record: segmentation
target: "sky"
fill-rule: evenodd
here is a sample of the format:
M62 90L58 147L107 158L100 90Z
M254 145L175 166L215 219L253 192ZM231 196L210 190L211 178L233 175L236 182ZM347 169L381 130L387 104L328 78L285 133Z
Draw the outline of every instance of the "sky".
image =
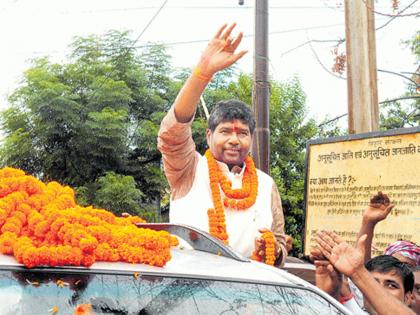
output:
M237 22L236 30L245 33L240 48L250 51L237 64L238 70L248 73L253 72L254 28L254 0L244 0L244 5L240 6L237 0L45 0L0 0L0 38L2 45L0 52L0 110L8 107L7 97L18 86L24 70L30 67L29 59L48 55L53 62L65 62L70 51L68 46L74 37L95 34L102 34L111 29L132 31L131 38L138 39L136 47L152 42L167 43L174 67L193 67L198 60L203 48L219 27L225 23ZM345 37L343 0L269 0L269 66L270 76L277 81L285 82L295 76L299 78L307 98L308 116L320 121L326 117L332 118L347 113L347 84L344 76L339 79L331 70L334 58L331 52L337 40ZM411 38L420 25L413 13L420 11L420 0L399 0L400 9L414 2L412 6L403 13L409 16L395 18L386 26L376 32L377 68L400 73L413 72L416 68L414 57L402 41ZM378 72L378 89L379 101L400 96L404 91L407 81L398 76ZM375 14L376 28L391 20L388 15L394 14L391 0L376 0L374 9L382 14ZM340 45L339 52L345 51L345 45ZM345 117L339 121L346 126L347 122Z

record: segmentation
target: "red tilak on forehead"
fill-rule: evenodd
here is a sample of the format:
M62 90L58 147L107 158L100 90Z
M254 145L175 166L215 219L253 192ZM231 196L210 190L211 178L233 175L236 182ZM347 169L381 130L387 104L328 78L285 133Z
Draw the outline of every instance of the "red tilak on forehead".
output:
M238 133L238 131L242 130L241 129L238 121L234 121L233 124L233 132Z

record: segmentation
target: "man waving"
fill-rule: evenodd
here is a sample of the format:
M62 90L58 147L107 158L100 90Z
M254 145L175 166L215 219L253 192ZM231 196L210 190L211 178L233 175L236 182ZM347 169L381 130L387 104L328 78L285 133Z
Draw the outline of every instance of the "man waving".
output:
M183 86L170 110L162 121L158 139L158 147L163 156L164 170L171 188L170 221L194 226L210 233L246 257L252 257L270 264L282 265L287 254L285 244L283 211L278 190L272 178L256 168L249 154L255 128L255 120L249 106L235 99L217 103L209 118L206 137L209 148L203 157L196 151L191 132L191 125L201 94L216 73L232 65L244 55L246 51L236 52L242 38L242 32L234 38L230 36L236 24L229 26L225 25L219 29L202 54L198 64Z

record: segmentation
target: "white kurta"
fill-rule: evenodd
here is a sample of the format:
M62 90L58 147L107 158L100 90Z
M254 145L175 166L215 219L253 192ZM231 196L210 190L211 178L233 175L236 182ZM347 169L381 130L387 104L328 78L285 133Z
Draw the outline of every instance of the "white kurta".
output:
M254 250L254 239L262 234L258 233L258 229L265 228L270 229L272 225L271 194L273 185L273 181L271 177L257 169L258 183L258 194L255 204L246 210L240 210L225 208L225 214L227 230L229 238L229 244L235 251L249 258ZM214 208L212 199L208 171L207 159L197 153L200 157L198 162L194 180L192 187L187 195L170 203L170 222L174 223L190 225L205 231L209 232L207 209ZM226 164L218 162L220 168L227 177L232 183L232 189L241 188L243 175L245 166L239 174L234 174L229 171ZM223 200L223 192L221 191Z

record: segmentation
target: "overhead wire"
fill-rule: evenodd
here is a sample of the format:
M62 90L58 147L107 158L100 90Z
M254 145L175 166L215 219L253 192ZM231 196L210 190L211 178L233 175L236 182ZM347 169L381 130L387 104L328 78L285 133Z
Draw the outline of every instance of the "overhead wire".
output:
M381 12L375 10L373 6L370 6L367 2L367 0L362 0L368 10L370 10L374 13L378 15L396 18L397 17L417 16L420 14L420 12L416 12L404 14L400 14L402 13L415 4L418 0L415 0L410 4L403 9L394 14L390 14Z
M273 35L290 33L299 32L318 29L330 28L334 27L343 26L343 23L336 23L338 24L320 25L301 28L296 28L277 31L269 32L268 35ZM167 46L185 45L190 44L202 43L206 43L209 41L209 37L205 39L189 40L184 41L168 42L161 42L156 44L160 44ZM132 45L129 49L146 48L155 46L156 43L145 43L147 44L136 45ZM38 51L32 53L41 54L45 54L50 52L59 53L56 49L55 51ZM254 34L243 35L243 38L251 38L255 36ZM136 43L139 39L140 35L135 41ZM109 49L106 51L111 51L115 49Z
M388 25L389 24L398 17L402 17L401 13L405 12L406 10L415 4L418 0L415 0L407 6L401 10L400 9L399 14L393 16L385 23L377 28L376 27L376 31L381 29ZM419 15L419 12L417 12L416 15Z
M163 0L162 4L149 21L137 37L133 42L131 46L126 48L126 52L122 55L125 57L134 46L141 37L150 26L156 18L160 13L168 1L169 0ZM100 86L94 91L99 91L103 85L111 76L115 71L115 69L111 69L113 70L107 74L104 79L101 83ZM92 94L95 95L95 92Z
M65 11L59 12L62 14L77 13L81 13L94 14L106 12L116 12L120 11L125 12L133 11L150 10L158 8L158 6L153 5L149 6L132 7L122 8L116 8L102 9L75 11ZM254 6L193 6L189 5L181 6L183 5L177 6L171 5L173 6L166 6L165 9L178 9L182 10L186 9L199 10L209 10L216 9L214 10L224 9L222 10L229 9L236 10L240 9L243 10L247 10L254 9ZM343 11L341 6L338 5L334 6L330 6L326 4L318 6L295 6L291 5L275 6L270 6L269 8L270 10L274 9L275 10L280 9L287 10L314 9L318 10L319 9L338 10ZM376 8L381 8L385 9L389 7L381 6L376 6Z

